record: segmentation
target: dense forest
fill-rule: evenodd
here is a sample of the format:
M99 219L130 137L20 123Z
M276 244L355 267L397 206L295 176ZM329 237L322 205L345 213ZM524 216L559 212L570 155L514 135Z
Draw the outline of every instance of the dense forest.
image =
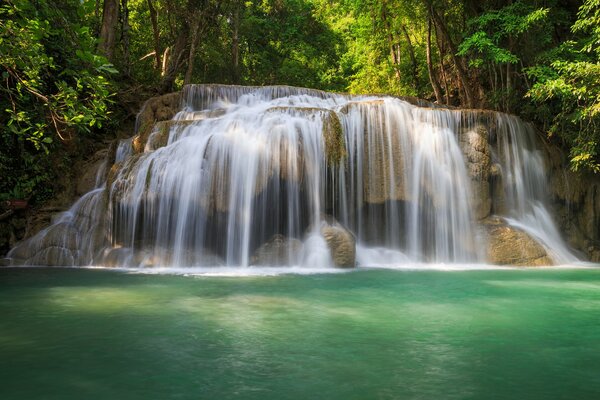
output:
M486 108L514 113L536 123L542 133L567 150L573 171L600 172L600 0L515 0L251 0L4 0L0 6L0 178L0 200L19 198L39 203L53 194L55 178L78 157L85 157L91 144L113 139L121 124L132 117L142 101L151 96L177 90L187 83L217 83L251 85L283 84L354 93L381 93L424 98L440 104L469 108Z

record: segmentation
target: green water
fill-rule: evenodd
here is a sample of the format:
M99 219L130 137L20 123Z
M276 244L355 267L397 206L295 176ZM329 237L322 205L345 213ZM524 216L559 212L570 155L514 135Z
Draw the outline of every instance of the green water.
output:
M503 270L454 272L373 270L329 275L246 277L195 277L133 274L101 270L0 268L0 399L528 399L600 399L600 269L578 270Z

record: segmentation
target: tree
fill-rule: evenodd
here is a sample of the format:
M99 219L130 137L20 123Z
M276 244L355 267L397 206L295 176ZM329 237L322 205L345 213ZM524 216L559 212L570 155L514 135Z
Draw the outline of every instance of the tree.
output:
M539 105L544 105L550 109L548 114L553 115L549 136L558 136L564 140L570 148L571 167L575 170L585 169L600 173L600 0L586 0L580 8L575 22L572 27L572 32L577 36L574 41L567 41L546 54L545 62L528 69L528 74L537 81L527 95Z
M115 71L105 58L95 54L96 42L88 27L82 24L87 9L80 8L83 4L66 0L51 1L6 0L0 8L0 69L2 76L0 103L0 130L1 134L0 175L6 178L0 184L0 197L30 197L51 178L51 169L47 167L48 157L58 143L72 140L78 136L90 134L93 129L100 128L108 117L111 92L109 77ZM84 2L85 7L93 7L93 2Z
M117 31L119 19L119 0L104 0L101 29L99 38L98 51L106 56L108 60L113 60L115 47L117 39Z

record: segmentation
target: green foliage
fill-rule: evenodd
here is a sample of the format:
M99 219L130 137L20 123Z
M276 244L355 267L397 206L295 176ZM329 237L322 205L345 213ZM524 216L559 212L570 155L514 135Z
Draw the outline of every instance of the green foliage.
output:
M520 0L496 9L490 9L472 18L468 22L469 33L458 46L458 55L465 57L468 61L470 67L478 70L481 75L491 77L489 84L487 99L491 106L506 111L512 111L522 99L522 91L519 86L528 84L522 81L521 75L511 72L520 69L520 65L528 65L535 63L535 59L539 53L551 43L551 20L550 7L541 7L528 1Z
M580 34L579 40L566 42L553 51L551 57L546 57L544 64L528 69L528 74L537 81L527 95L538 104L550 104L555 111L549 131L550 136L555 135L563 139L570 148L571 167L575 170L582 169L600 173L600 0L586 0L579 10L577 20L572 26L573 33Z
M0 68L2 80L0 87L0 121L2 153L0 157L0 169L5 177L0 184L0 197L28 197L45 191L39 187L47 184L51 176L48 165L52 152L60 141L70 139L101 127L108 117L111 92L109 76L116 72L106 59L94 53L96 42L90 30L84 23L85 4L89 7L90 1L47 1L7 0L0 7Z

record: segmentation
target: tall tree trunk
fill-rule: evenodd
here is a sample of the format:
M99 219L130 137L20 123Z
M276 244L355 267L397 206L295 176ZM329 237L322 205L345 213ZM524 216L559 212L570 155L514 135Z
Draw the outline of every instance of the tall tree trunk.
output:
M401 76L399 67L400 61L399 53L396 50L396 41L393 34L392 28L387 16L387 5L386 1L384 1L381 8L381 19L383 23L389 47L396 78L400 80Z
M432 25L431 18L428 18L428 29L426 47L426 54L428 73L430 82L435 94L436 100L439 104L443 104L443 100L440 86L436 76L435 75L433 69L431 53L431 35Z
M112 63L114 54L114 50L116 42L117 29L119 20L118 16L119 14L119 0L104 0L102 23L100 33L98 50L108 58Z
M186 46L188 42L189 32L189 27L186 23L183 27L169 53L168 57L165 57L165 68L163 69L162 80L160 86L159 93L167 93L172 91L177 74L183 63Z
M239 1L236 1L234 6L232 22L232 69L232 82L235 84L239 84L241 79L240 68L240 56L239 35L240 13L240 6Z
M444 55L446 54L446 50L444 46L443 42L436 33L436 42L437 46L440 56L439 68L442 81L443 85L445 100L445 104L450 105L451 103L450 98L451 94L448 75L446 72L446 63L444 59ZM458 81L459 90L460 92L460 81Z
M430 3L429 12L436 27L436 31L441 38L446 43L456 69L458 77L465 93L466 106L470 108L475 108L476 104L471 85L468 78L468 75L457 55L457 48L452 39L443 20Z
M166 47L162 57L161 76L162 77L166 76L169 61L170 51L170 47Z
M128 0L121 0L122 30L123 54L124 63L125 67L125 75L130 76L131 67L130 56L130 34L129 15Z
M405 25L401 25L401 29L403 33L408 45L409 55L411 61L411 65L413 86L416 91L418 88L418 66L413 45L408 32Z
M157 71L161 71L162 65L161 59L160 42L160 34L158 24L157 12L153 4L152 0L147 0L148 7L150 12L150 16L153 32L154 45L155 57L155 66Z
M201 23L201 18L198 12L194 14L192 25L192 29L190 41L190 46L188 55L188 59L187 68L184 80L184 85L191 83L193 72L195 56L196 48L199 36L200 27Z

